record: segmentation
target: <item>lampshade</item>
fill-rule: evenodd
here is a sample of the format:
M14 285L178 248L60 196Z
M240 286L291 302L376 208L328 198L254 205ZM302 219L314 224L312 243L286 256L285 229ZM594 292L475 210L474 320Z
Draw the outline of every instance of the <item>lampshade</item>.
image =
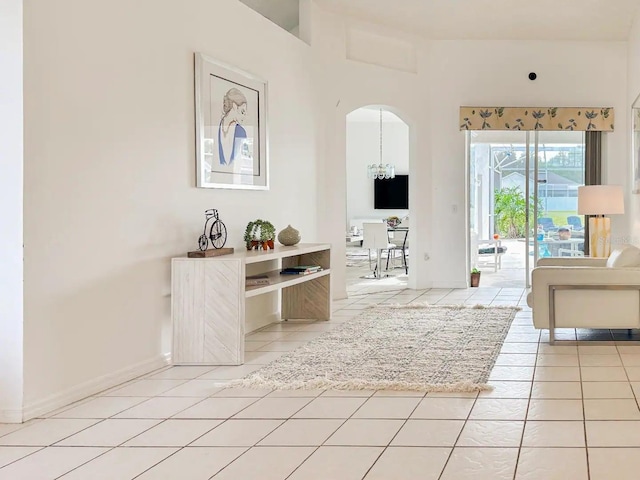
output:
M616 185L591 185L589 186L582 186L578 187L578 214L585 215L599 215L624 214L624 205L623 190L622 186Z

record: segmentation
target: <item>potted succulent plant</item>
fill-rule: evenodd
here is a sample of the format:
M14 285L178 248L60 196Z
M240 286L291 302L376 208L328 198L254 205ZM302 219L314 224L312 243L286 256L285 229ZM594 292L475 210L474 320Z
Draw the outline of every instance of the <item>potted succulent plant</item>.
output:
M271 222L259 219L249 222L245 230L244 239L247 250L257 249L261 247L265 250L274 248L275 228Z
M260 228L260 240L262 244L264 250L270 249L274 249L275 227L268 221L262 221Z
M255 248L259 245L257 234L259 225L254 221L252 221L247 224L244 235L244 239L246 246L247 250L251 250Z
M481 272L479 269L474 267L471 271L470 278L470 286L473 287L479 287Z

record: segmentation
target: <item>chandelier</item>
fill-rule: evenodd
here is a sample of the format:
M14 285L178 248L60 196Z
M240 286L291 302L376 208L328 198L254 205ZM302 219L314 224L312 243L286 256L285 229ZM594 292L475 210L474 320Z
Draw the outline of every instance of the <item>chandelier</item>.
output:
M379 131L380 151L380 160L379 164L373 164L367 165L367 174L368 178L379 179L386 179L395 178L395 166L388 164L383 164L382 139L382 125L383 121L382 116L382 108L379 110L380 114L380 127Z

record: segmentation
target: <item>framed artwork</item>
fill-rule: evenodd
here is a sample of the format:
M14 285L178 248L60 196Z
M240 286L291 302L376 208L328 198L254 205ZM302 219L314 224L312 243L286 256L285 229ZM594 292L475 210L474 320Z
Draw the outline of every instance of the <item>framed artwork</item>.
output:
M217 61L200 53L195 53L195 94L197 187L238 189L269 190L268 175L266 121L266 82L253 75Z
M638 96L632 105L632 116L631 123L632 129L631 133L632 143L633 177L633 188L632 193L636 194L640 194L640 96Z

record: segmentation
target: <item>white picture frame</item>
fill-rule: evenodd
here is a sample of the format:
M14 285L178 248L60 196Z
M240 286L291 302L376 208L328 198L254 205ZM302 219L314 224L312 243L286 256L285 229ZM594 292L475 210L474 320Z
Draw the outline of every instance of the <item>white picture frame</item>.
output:
M254 75L218 61L201 53L195 52L195 61L196 181L198 188L211 188L269 190L269 181L267 147L267 117L266 105L267 83Z

